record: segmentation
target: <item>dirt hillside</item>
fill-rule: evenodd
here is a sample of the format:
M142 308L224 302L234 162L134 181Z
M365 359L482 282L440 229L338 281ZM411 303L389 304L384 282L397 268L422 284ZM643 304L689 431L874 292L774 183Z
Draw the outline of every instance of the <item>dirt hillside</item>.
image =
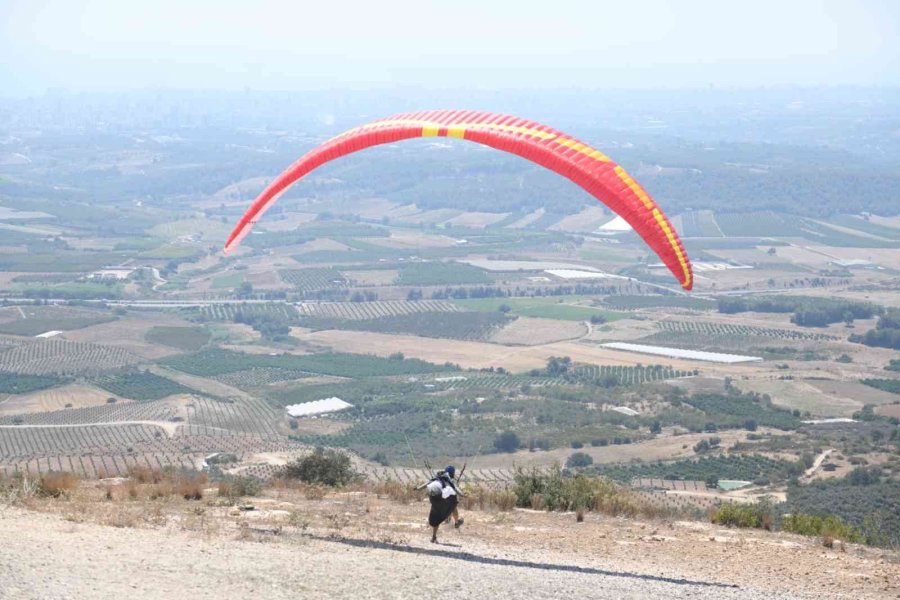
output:
M468 511L463 529L442 528L440 544L429 544L425 503L400 504L365 494L344 494L311 501L283 490L253 500L254 511L194 502L114 502L85 506L59 501L31 508L0 508L0 599L210 598L417 598L450 594L455 598L672 598L715 599L900 598L900 565L898 555L852 545L826 550L817 539L758 531L726 529L704 523L683 521L640 521L588 514L584 523L576 523L574 515L517 510L509 512Z

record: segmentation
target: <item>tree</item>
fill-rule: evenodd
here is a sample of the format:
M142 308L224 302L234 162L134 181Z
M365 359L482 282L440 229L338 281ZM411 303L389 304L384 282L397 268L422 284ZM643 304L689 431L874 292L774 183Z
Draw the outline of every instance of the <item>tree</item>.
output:
M238 297L242 297L243 298L251 296L253 293L253 287L251 283L246 281L242 282L238 288L237 293Z
M285 474L290 478L298 479L307 483L321 484L333 487L342 486L355 478L357 474L353 471L351 460L347 455L334 450L327 450L318 447L313 453L290 463L285 467Z
M521 445L519 437L513 431L505 431L498 436L494 441L494 446L497 451L512 453L519 449Z
M571 366L572 361L570 357L557 357L553 356L548 359L546 370L548 375L553 376L561 375L567 372Z
M576 452L569 456L566 462L566 468L580 468L587 467L593 464L593 460L591 456L583 452Z

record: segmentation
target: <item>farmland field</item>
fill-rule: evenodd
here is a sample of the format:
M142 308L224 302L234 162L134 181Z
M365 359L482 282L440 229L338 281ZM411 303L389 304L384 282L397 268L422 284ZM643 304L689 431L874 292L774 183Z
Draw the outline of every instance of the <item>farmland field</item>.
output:
M436 313L441 312L453 312L462 310L457 305L449 301L439 300L423 300L421 301L386 301L364 302L306 302L297 304L296 308L300 315L325 318L363 320L422 312Z
M604 304L614 309L623 310L666 307L700 310L713 310L717 307L715 301L688 296L629 296L623 295L621 296L609 296L603 300Z
M235 288L241 285L244 281L244 275L241 273L231 273L225 275L217 276L212 279L211 287L215 289L230 288Z
M187 394L196 393L196 391L173 381L149 372L142 371L140 372L128 372L120 374L96 378L92 380L93 384L119 397L142 401L158 400L176 394Z
M0 333L14 335L27 336L31 337L51 330L66 331L84 328L89 326L114 320L115 317L91 311L74 311L70 310L54 311L42 310L38 314L21 319L0 323ZM54 316L53 312L59 312L58 316ZM28 309L24 309L28 315ZM46 309L51 307L41 307Z
M566 321L528 317L518 317L495 332L487 339L493 343L509 345L522 345L535 346L559 341L577 339L585 336L588 332L588 328L585 323L578 321Z
M576 376L587 379L602 380L609 379L616 382L620 385L639 385L645 383L692 376L694 371L683 371L660 365L650 366L638 366L606 365L602 366L592 365L580 365L575 367L574 372Z
M578 297L567 297L566 302L554 297L532 298L503 297L497 298L470 299L453 301L467 310L492 311L497 311L502 307L507 305L510 309L510 314L524 316L543 318L579 321L589 320L593 317L602 317L608 321L630 317L627 313L616 312L585 306L571 304L567 302L575 301Z
M492 283L492 279L482 270L463 263L449 262L417 262L405 264L399 268L398 284L405 285L435 286L440 285L471 284L487 284Z
M0 371L0 394L21 394L53 387L63 384L67 380L52 376L30 375L16 373L4 372Z
M55 374L87 374L105 372L140 362L141 358L117 347L69 341L57 338L51 338L31 342L0 352L0 370L36 375Z
M11 396L0 403L0 416L19 415L40 412L60 411L67 409L106 405L109 393L96 387L79 383L73 383L27 393Z
M164 345L186 351L196 351L203 347L209 340L210 333L201 327L179 327L157 326L152 328L146 333L145 337L147 341Z
M297 317L297 311L294 306L286 303L242 303L236 302L227 304L212 304L199 309L186 309L186 315L197 314L208 320L223 321L233 321L238 313L245 315L260 316L269 316L291 320Z
M287 284L301 291L315 291L345 286L348 282L341 273L335 269L325 268L308 268L302 269L279 270L279 274L282 280Z
M335 353L300 355L283 354L274 356L257 354L248 354L219 350L208 350L197 354L172 357L161 361L164 365L195 375L214 376L259 367L265 367L345 377L360 377L424 373L451 370L447 368L414 359L398 360L366 355Z
M733 480L785 479L791 467L791 463L757 455L720 455L722 456L704 457L694 460L683 460L667 463L658 463L643 465L617 466L607 465L595 468L599 473L621 481L648 478L670 480L685 480L704 481L710 477Z
M699 321L680 321L662 320L657 322L657 326L662 330L672 332L718 336L739 337L750 336L779 338L789 340L834 341L836 337L831 335L793 330L767 328L748 325Z
M450 311L448 312L419 312L389 316L376 319L345 320L337 322L331 320L318 324L314 321L307 326L326 329L345 329L383 333L411 334L425 337L470 340L487 340L512 319L500 313Z

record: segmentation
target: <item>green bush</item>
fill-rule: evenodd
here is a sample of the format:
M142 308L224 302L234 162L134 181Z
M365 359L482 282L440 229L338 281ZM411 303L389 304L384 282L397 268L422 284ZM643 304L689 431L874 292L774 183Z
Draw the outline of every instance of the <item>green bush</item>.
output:
M255 496L261 492L263 485L261 480L255 477L249 476L234 476L227 477L219 481L218 487L219 495L234 501L242 497Z
M591 456L583 452L576 452L569 456L566 462L566 468L580 468L589 466L593 464L593 460Z
M843 521L839 517L831 515L825 517L800 513L784 516L781 525L783 531L809 536L827 536L849 542L858 542L863 541L863 537L855 527Z
M493 445L497 451L511 453L516 451L521 445L518 435L511 431L505 431L496 438Z
M645 510L630 494L609 480L604 478L577 475L573 477L566 476L558 466L543 472L534 467L530 470L518 469L514 475L514 485L512 489L516 499L516 507L531 508L538 503L549 511L590 510L602 512L609 514L633 516ZM534 502L535 498L541 498L539 503Z
M318 447L312 454L296 460L288 464L285 469L285 473L288 478L298 479L306 483L319 484L334 487L345 485L358 476L353 470L349 456L334 450L326 450Z
M771 529L773 521L773 506L768 500L761 500L755 504L745 505L740 505L732 503L722 503L711 515L711 523L732 527L747 528L758 528Z

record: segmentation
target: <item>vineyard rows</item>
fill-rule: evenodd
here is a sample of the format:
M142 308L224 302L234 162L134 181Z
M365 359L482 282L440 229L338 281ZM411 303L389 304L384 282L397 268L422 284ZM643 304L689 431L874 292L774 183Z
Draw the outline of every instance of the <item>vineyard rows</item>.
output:
M70 451L59 450L42 453L36 452L35 442L18 456L7 457L0 448L0 470L8 473L19 472L43 473L51 470L75 472L89 477L126 475L134 466L146 466L152 468L197 468L205 456L217 452L234 453L240 461L259 452L282 452L299 450L301 446L288 442L277 442L242 436L229 437L217 436L198 437L187 439L167 439L163 436L157 440L136 442L127 446L120 444L107 447L86 446ZM57 438L50 434L36 443L53 447L58 444ZM32 429L36 432L58 432L64 429L100 429L100 427L82 428ZM96 444L98 439L89 439L87 444Z
M718 497L678 494L673 494L663 490L631 490L630 494L638 500L645 502L660 509L681 513L694 511L706 514L720 505L727 497L718 498Z
M524 375L515 375L488 373L466 373L462 375L450 375L421 381L430 391L442 391L476 389L488 389L492 390L516 388L525 385L529 385L539 387L559 385L563 383L560 379L549 377L535 377Z
M11 425L15 424L32 425L87 425L99 423L111 423L125 421L169 421L177 415L177 410L175 406L166 402L148 402L146 403L118 403L87 407L0 417L0 425Z
M666 321L657 321L657 327L664 331L682 333L730 336L754 336L778 338L793 340L803 340L824 341L837 340L835 336L825 334L805 332L783 329L776 329L745 325L722 323L715 323L700 321Z
M206 436L253 436L272 440L283 439L274 427L281 415L268 405L260 401L248 399L243 399L236 401L219 401L197 396L188 407L187 423L179 429L178 437Z
M776 478L784 474L790 465L787 461L773 459L759 455L723 455L694 459L687 459L666 463L650 463L630 465L601 465L593 467L598 473L620 481L633 481L637 479L683 479L691 481L705 480L713 475L715 478L753 481L760 478Z
M296 369L288 369L273 367L253 367L253 368L222 374L212 378L226 384L246 391L276 383L310 377L309 373Z
M156 438L155 434L163 432L160 427L142 424L122 424L120 425L81 425L64 427L18 426L3 428L0 432L0 459L21 458L71 453L75 451L86 453L106 453L117 448L123 452L141 442L152 443Z
M347 281L340 272L335 269L327 268L308 268L306 269L299 269L279 270L278 273L283 281L301 291L306 292L318 291L347 285Z
M97 378L92 381L95 385L120 397L141 401L147 401L158 400L176 394L189 394L196 393L196 391L164 377L159 376L149 372L130 372Z
M608 377L615 377L620 385L636 385L651 382L690 376L694 373L688 371L676 370L668 366L657 365L639 366L605 365L601 366L593 365L579 365L574 368L576 376L589 379L602 379Z
M344 321L338 326L342 329L369 331L381 333L408 334L426 337L471 340L479 341L488 339L500 328L508 323L511 319L500 312L418 312L372 319Z
M704 481L678 480L673 480L646 478L636 478L631 481L631 486L640 489L664 489L706 492L708 489Z
M357 320L375 319L385 317L423 312L458 312L462 310L454 303L442 300L424 300L420 301L386 301L364 302L338 302L304 303L297 304L298 311L303 316Z
M205 306L200 309L202 316L209 320L226 321L233 321L237 312L246 315L263 315L287 319L293 319L297 317L297 312L292 304L274 302L272 303L242 303L216 304Z
M426 474L423 469L395 468L387 467L366 466L362 469L362 473L368 480L380 482L395 481L407 484L419 485L427 480ZM466 469L465 483L480 485L488 487L497 487L501 488L513 485L514 481L514 471L507 469Z
M71 374L76 375L97 374L142 362L141 358L128 352L121 348L66 340L59 338L48 338L34 341L0 352L0 370L39 375L46 374Z

